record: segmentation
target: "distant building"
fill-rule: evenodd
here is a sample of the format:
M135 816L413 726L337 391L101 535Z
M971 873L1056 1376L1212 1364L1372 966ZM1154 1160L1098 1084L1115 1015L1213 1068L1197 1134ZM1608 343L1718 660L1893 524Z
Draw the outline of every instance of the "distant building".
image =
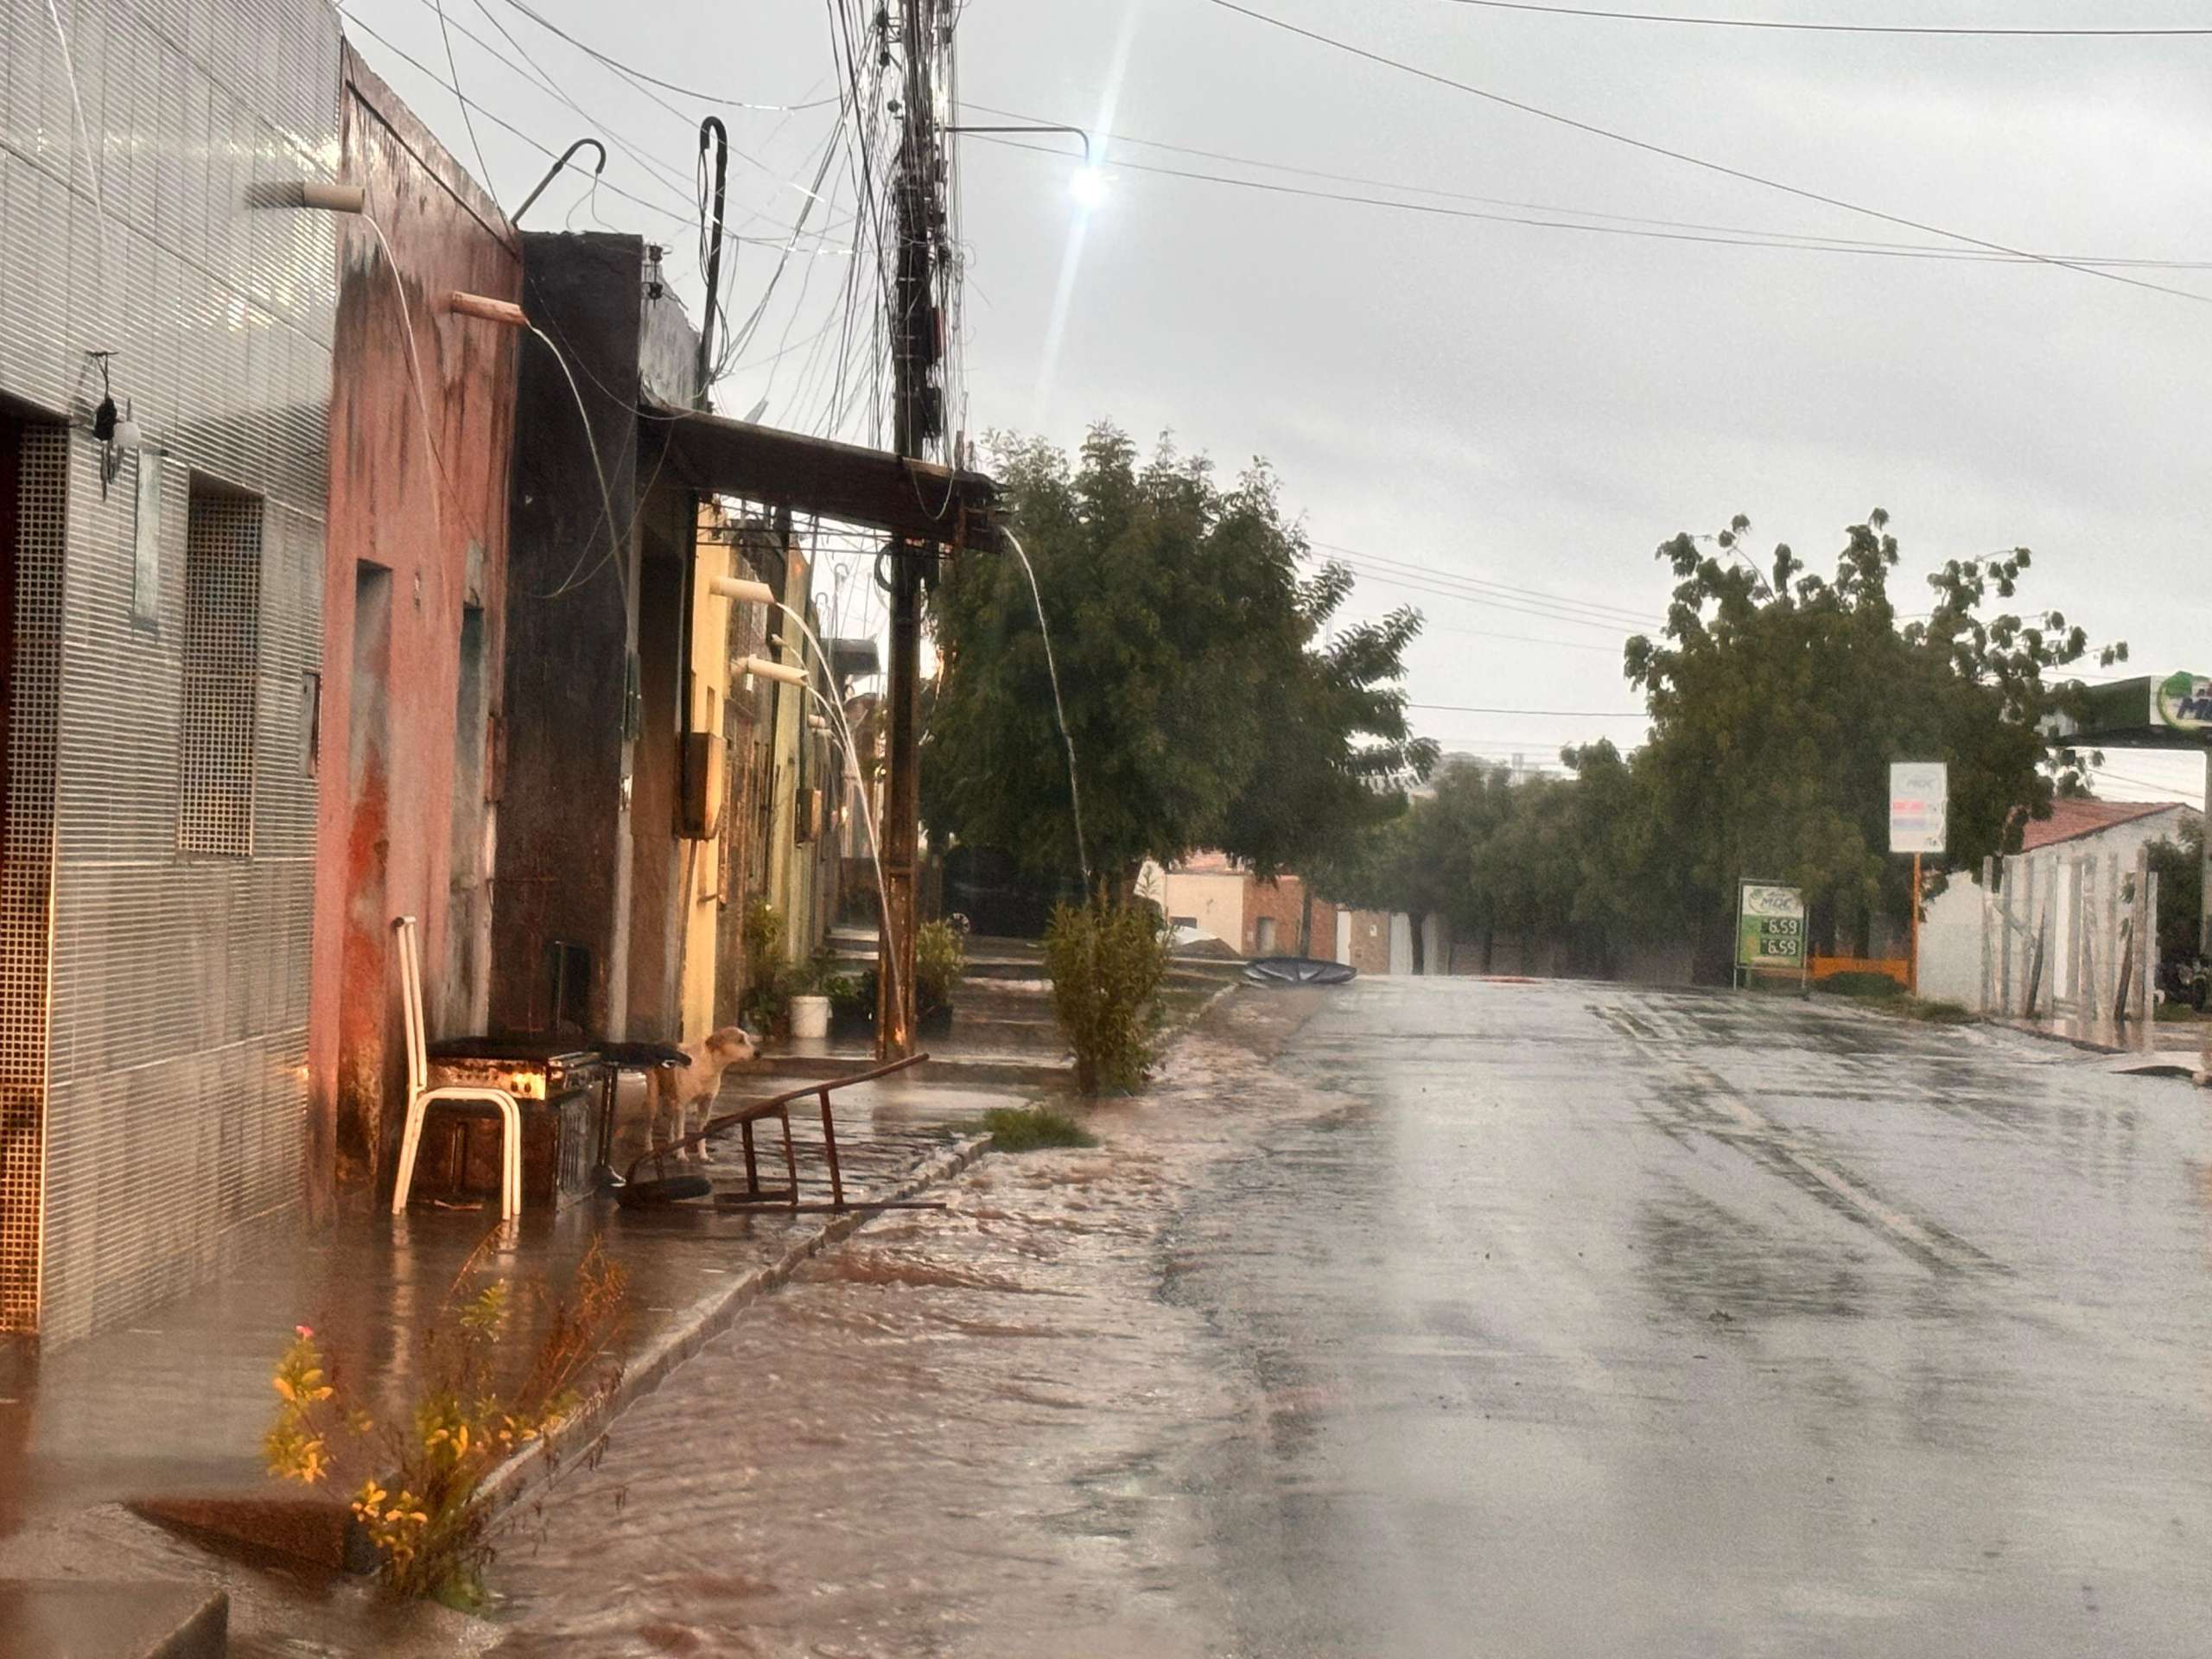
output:
M1309 935L1301 950L1300 930L1309 920L1305 885L1294 874L1263 880L1218 852L1201 852L1165 871L1148 865L1139 888L1163 905L1171 922L1216 938L1247 957L1303 955L1350 963L1365 974L1390 972L1390 918L1382 913L1351 910L1317 897L1312 899Z

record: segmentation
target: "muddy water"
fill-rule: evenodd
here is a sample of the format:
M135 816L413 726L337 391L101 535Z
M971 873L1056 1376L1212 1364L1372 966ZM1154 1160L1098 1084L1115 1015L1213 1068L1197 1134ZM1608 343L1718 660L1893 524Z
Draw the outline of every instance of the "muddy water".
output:
M512 1654L1173 1656L1217 1650L1224 1624L1185 1471L1233 1427L1238 1408L1203 1352L1209 1336L1197 1314L1162 1300L1163 1241L1186 1192L1263 1125L1313 1103L1270 1076L1260 1053L1297 1015L1296 993L1240 1011L1179 1049L1166 1084L1144 1102L1097 1111L1101 1150L990 1158L945 1192L947 1210L887 1215L759 1306L625 1417L597 1468L571 1471L497 1569Z

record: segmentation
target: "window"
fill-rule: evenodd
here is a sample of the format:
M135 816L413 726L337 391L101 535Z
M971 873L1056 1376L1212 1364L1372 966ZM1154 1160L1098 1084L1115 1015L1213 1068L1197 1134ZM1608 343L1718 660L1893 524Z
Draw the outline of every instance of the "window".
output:
M253 850L252 835L263 507L258 499L219 490L195 478L192 482L185 552L185 607L181 637L182 694L178 835L181 850L218 856L249 857Z

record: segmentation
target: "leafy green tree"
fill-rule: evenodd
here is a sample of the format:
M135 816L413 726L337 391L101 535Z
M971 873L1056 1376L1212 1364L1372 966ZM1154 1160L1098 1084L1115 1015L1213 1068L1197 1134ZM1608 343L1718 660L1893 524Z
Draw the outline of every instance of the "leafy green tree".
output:
M1991 594L2011 600L2031 562L2028 550L1948 563L1929 579L1936 605L1925 620L1902 620L1887 589L1899 552L1880 511L1847 531L1832 579L1815 575L1783 544L1764 572L1741 551L1746 518L1712 538L1678 535L1657 550L1678 578L1662 638L1630 639L1624 660L1629 680L1645 693L1654 729L1632 772L1651 800L1653 838L1633 851L1708 945L1723 944L1736 880L1761 877L1797 884L1843 939L1862 942L1876 913L1904 914L1908 866L1886 852L1887 768L1894 760L1944 760L1950 769L1950 857L1963 865L2018 847L2022 814L2047 817L2055 790L2081 786L2078 756L2050 761L2039 727L2049 715L2072 709L2075 697L2054 674L2090 654L2087 634L2058 614L1982 616ZM2100 660L2124 658L2125 646L2113 646Z
M1403 806L1403 783L1426 771L1434 747L1408 733L1398 677L1420 619L1413 611L1330 631L1351 580L1339 566L1300 580L1304 537L1283 518L1273 475L1258 465L1224 488L1205 459L1180 456L1166 444L1142 461L1128 436L1103 424L1092 429L1075 462L1043 441L996 441L996 465L1012 521L1035 574L1075 753L1084 836L1093 874L1126 886L1147 855L1166 863L1203 846L1224 849L1269 876L1322 861ZM933 598L931 620L944 667L930 718L922 775L924 817L933 832L1008 853L1035 875L1066 874L1077 865L1074 813L1036 601L1019 559L962 559L949 568Z
M1591 969L1610 971L1630 940L1688 937L1704 947L1706 972L1723 971L1736 882L1742 876L1789 881L1806 889L1816 922L1859 951L1875 915L1904 916L1909 865L1887 853L1888 766L1896 760L1942 760L1949 763L1951 860L1970 868L1986 854L2017 850L2026 818L2047 816L2053 794L2082 788L2083 757L2048 752L2040 728L2051 714L2075 711L2080 691L2060 672L2092 654L2085 632L2058 615L1986 614L1992 600L2012 600L2031 561L2028 550L1948 563L1930 579L1936 607L1923 619L1900 619L1887 589L1899 552L1881 512L1848 531L1832 578L1814 575L1783 545L1763 570L1743 553L1744 518L1715 537L1677 536L1657 550L1678 578L1663 634L1629 641L1624 667L1653 717L1651 741L1628 759L1605 742L1562 752L1573 779L1513 782L1500 770L1452 771L1402 820L1370 835L1332 871L1331 896L1363 906L1443 915L1486 953L1497 934L1564 937ZM2124 645L2096 653L2104 664L2125 658Z
M2161 958L2194 956L2199 949L2202 912L2203 828L2198 822L2183 822L2177 840L2162 839L2150 847L2152 868L2158 878L2158 949Z

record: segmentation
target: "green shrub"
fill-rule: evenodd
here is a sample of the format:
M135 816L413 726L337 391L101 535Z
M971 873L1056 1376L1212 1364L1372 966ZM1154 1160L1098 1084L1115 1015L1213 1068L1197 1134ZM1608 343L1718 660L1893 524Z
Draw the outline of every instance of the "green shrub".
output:
M1908 1018L1925 1023L1945 1025L1962 1025L1974 1023L1976 1017L1966 1006L1955 1001L1940 999L1924 1000L1915 996L1907 998L1897 1007Z
M953 994L964 974L966 966L964 926L946 919L923 924L916 934L915 1003L918 1020L950 1006Z
M1080 1148L1096 1147L1097 1140L1068 1115L1041 1107L1024 1109L1002 1108L988 1110L982 1121L982 1128L991 1135L993 1149L1007 1153L1019 1153L1047 1148Z
M1151 1039L1157 1022L1156 998L1168 970L1172 938L1156 910L1141 903L1119 904L1101 894L1079 906L1056 906L1046 938L1046 964L1052 983L1055 1015L1074 1056L1077 1087L1081 1093L1130 1092L1141 1087L1158 1056Z
M795 971L785 958L785 924L779 912L763 899L747 906L743 928L747 982L740 1006L741 1020L764 1034L786 1026Z
M1905 995L1905 988L1888 975L1867 972L1841 972L1816 982L1816 988L1825 993L1863 999L1883 1000Z

